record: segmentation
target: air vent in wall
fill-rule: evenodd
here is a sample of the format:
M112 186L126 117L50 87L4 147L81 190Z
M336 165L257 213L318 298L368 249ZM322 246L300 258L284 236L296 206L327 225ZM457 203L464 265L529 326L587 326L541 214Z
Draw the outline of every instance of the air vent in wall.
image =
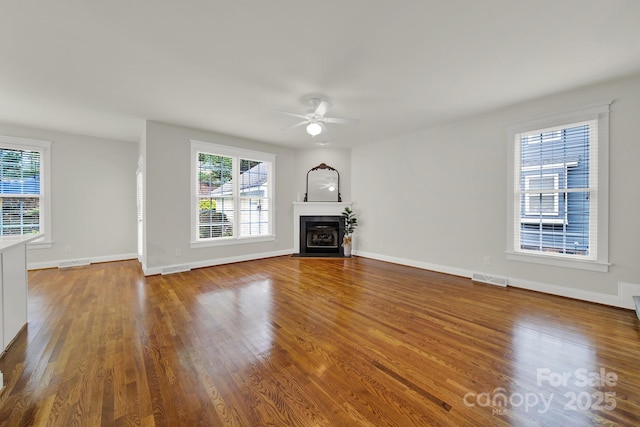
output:
M88 259L75 259L77 260L72 260L62 261L58 263L58 268L67 268L79 266L86 266L91 264L91 261Z
M175 266L170 266L162 268L161 270L161 274L163 275L189 271L192 269L189 265L173 265Z
M492 276L480 273L473 273L472 278L473 281L485 283L498 286L506 287L508 284L508 279L505 277L496 276Z

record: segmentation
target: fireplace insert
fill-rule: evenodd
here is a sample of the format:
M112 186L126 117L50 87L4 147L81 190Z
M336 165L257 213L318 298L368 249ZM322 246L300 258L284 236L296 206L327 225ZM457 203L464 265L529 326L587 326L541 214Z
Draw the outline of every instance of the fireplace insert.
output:
M342 241L344 236L343 223L344 219L340 216L300 216L300 255L308 255L310 254L322 256L344 256L342 245Z

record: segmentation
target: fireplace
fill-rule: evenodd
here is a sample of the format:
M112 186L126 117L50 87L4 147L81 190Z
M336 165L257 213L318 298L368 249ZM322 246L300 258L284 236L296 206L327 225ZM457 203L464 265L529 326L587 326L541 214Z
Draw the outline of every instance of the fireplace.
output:
M327 256L344 256L342 245L342 241L344 236L342 216L328 216L300 216L300 227L299 231L300 239L300 255Z
M352 202L293 202L293 227L294 245L293 256L309 256L332 257L340 258L344 257L344 252L341 245L343 237L342 213L346 207L352 208ZM338 248L311 248L316 250L320 250L323 252L308 252L306 241L307 237L306 228L306 222L309 217L314 218L320 218L320 222L338 222ZM316 237L316 243L319 241Z

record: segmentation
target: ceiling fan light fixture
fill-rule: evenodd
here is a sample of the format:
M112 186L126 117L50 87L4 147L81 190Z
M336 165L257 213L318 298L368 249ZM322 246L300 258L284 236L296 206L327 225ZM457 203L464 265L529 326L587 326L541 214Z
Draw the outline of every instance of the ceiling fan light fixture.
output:
M312 122L307 125L306 129L307 133L313 137L317 136L318 135L322 132L322 126L318 123L316 122Z

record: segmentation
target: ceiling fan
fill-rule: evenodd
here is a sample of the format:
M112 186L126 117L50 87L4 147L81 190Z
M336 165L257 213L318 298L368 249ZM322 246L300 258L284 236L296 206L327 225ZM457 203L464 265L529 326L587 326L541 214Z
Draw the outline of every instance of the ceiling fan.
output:
M357 123L358 119L331 117L325 117L328 111L333 105L331 102L314 97L309 99L312 108L305 114L294 113L276 110L276 112L287 115L299 118L304 120L282 129L285 131L302 126L306 125L306 130L308 134L314 137L323 132L326 128L326 124L350 124Z

